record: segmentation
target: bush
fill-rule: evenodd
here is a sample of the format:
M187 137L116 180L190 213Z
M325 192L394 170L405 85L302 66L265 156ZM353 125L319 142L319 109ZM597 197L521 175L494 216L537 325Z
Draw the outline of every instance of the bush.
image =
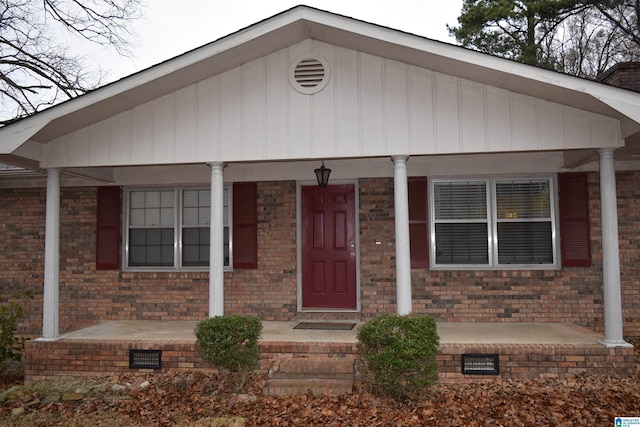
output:
M362 364L361 373L363 384L376 393L397 399L422 398L428 389L438 378L438 367L436 357L439 341L436 324L433 318L425 315L416 316L382 315L362 325L357 332L358 348Z
M15 293L10 299L0 299L0 372L4 371L7 360L20 361L25 347L26 338L16 336L18 320L24 315L24 307L20 300L26 298L32 299L34 294L29 291Z
M260 359L259 339L262 333L262 324L258 317L234 315L214 317L203 321L196 326L195 331L197 342L202 349L203 358L207 361L226 371L231 375L238 390L243 386L253 371L258 367Z

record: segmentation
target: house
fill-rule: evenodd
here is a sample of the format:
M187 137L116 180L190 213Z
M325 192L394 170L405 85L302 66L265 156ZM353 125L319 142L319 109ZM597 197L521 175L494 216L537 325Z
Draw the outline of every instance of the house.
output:
M602 347L631 347L623 338L640 336L639 198L640 94L631 91L498 58L301 5L184 54L0 129L0 162L14 166L0 169L0 287L5 295L19 289L37 290L22 328L44 341L55 341L66 332L111 320L196 320L224 314L254 314L264 320L353 319L365 321L383 313L428 313L441 322L545 322L574 324L603 334ZM327 187L318 186L315 169L331 169Z

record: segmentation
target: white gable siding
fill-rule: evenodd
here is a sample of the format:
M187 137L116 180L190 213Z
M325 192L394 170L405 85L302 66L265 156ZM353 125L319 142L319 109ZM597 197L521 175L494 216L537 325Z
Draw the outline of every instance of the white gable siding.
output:
M266 57L265 62L266 73L265 78L269 83L266 87L266 96L269 101L269 105L266 109L266 119L265 154L268 159L279 159L286 158L290 150L290 144L288 136L289 122L290 115L288 71L289 67L288 52L285 50L273 54Z
M111 138L108 144L111 148L109 160L114 164L131 164L132 156L132 143L131 145L132 136L133 118L131 112L125 112L114 116L110 121L110 132Z
M504 151L511 151L513 139L512 129L512 116L511 118L512 109L510 103L511 94L507 91L496 87L485 87L484 102L485 115L487 124L485 133L487 141L490 141L492 149L499 152ZM559 141L553 139L555 135L551 134L549 139L553 145L557 145Z
M412 114L409 119L411 125L410 129L412 137L411 142L414 152L425 152L432 153L436 152L436 136L435 115L427 113L435 111L436 107L434 92L434 73L431 71L411 66L409 69L409 98L408 102L411 107Z
M175 156L176 163L188 163L195 152L197 156L200 152L198 144L199 142L198 132L198 94L196 85L193 85L176 92L175 107L176 122L175 135L176 144L174 144Z
M131 139L125 142L131 149L131 164L153 164L153 155L155 146L154 129L154 118L159 112L154 111L155 101L136 108L131 111L132 121L132 126ZM88 141L92 144L98 144L102 141ZM112 141L103 141L102 143L111 145Z
M291 159L388 156L396 154L416 155L509 152L595 148L621 145L618 120L490 86L325 43L308 40L200 82L58 139L45 147L43 167L99 166L276 160ZM292 62L309 51L322 55L328 62L331 75L328 85L319 93L312 95L301 94L290 85L288 75Z
M196 145L197 149L194 151L185 150L184 156L188 159L199 158L218 159L221 157L219 144L221 128L220 120L214 120L214 118L219 116L220 106L220 79L208 79L194 86L194 90L196 94L197 121L192 123L196 136L191 137L197 139Z

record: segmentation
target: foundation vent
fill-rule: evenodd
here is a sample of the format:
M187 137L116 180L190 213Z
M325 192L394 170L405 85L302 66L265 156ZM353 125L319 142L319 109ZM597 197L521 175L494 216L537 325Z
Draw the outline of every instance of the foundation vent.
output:
M499 354L461 354L461 368L462 374L485 375L499 375Z
M161 364L162 354L161 350L142 350L131 349L129 352L129 367L133 369L161 369Z

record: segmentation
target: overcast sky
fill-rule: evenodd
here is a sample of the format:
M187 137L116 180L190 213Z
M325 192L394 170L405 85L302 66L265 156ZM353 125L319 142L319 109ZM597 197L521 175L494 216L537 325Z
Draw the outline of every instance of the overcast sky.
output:
M112 81L159 63L222 37L300 4L302 0L225 0L147 0L143 19L133 23L134 30L138 35L138 43L132 47L133 58L123 58L110 51L93 47L86 48L90 55L89 59L104 70L109 72L107 80ZM462 6L462 0L305 0L304 4L317 8L426 37L452 43L456 41L448 36L446 25L456 25Z

